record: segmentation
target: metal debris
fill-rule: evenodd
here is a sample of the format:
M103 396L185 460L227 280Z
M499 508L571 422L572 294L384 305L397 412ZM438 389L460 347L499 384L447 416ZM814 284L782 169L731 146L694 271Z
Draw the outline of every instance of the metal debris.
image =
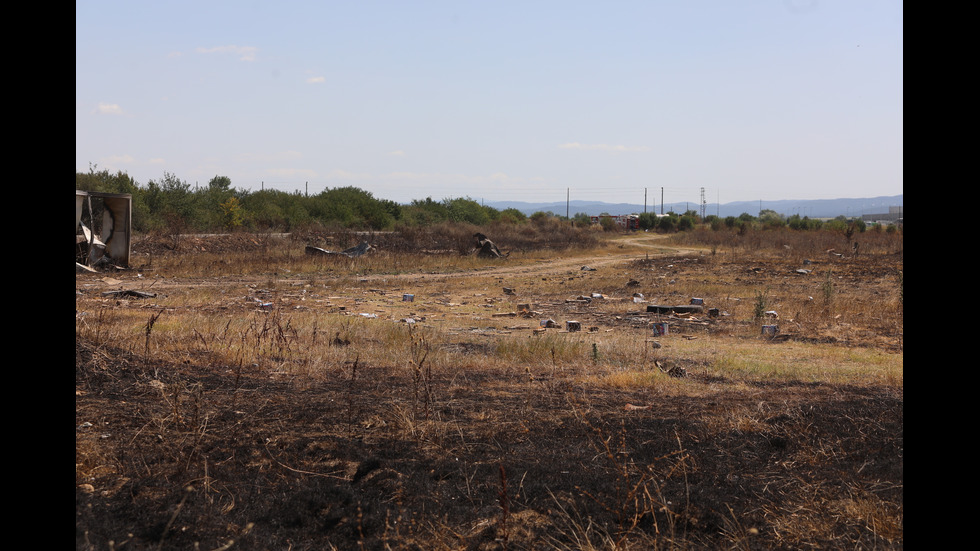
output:
M121 298L125 297L130 298L155 298L157 295L153 293L134 290L118 290L114 291L107 291L100 294L106 297L112 296L117 298Z
M376 249L365 241L356 246L346 249L343 251L332 251L308 245L305 248L305 254L312 256L336 256L334 255L346 256L352 258L356 258Z
M478 244L478 248L477 252L478 256L488 258L506 258L510 253L502 253L498 248L488 237L479 232L473 235Z
M89 271L93 268L104 267L128 267L130 258L131 238L132 196L128 194L116 194L96 192L88 192L76 189L76 271ZM95 227L101 227L101 231L96 236Z

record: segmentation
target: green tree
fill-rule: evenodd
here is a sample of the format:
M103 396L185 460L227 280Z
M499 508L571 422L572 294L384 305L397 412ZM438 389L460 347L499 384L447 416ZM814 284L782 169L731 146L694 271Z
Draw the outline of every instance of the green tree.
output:
M639 225L640 229L648 230L649 229L655 229L657 226L657 217L655 213L651 212L644 212L639 215Z
M677 229L680 231L689 231L694 229L697 223L697 217L686 213L678 219Z
M378 230L392 228L399 212L395 212L395 203L377 200L370 192L355 187L349 186L339 188L327 189L316 196L310 208L310 215L315 219L325 223L336 223L347 227Z
M658 230L666 232L674 232L678 227L680 220L678 216L675 212L672 211L661 217L658 220L657 226Z
M417 226L429 226L443 222L449 219L448 209L443 202L433 200L430 196L423 200L414 200L403 210L403 218L405 223Z
M495 209L481 205L477 202L469 198L446 198L443 202L447 212L448 220L454 222L463 222L479 226L485 225L499 218L499 212Z
M500 212L498 220L505 223L512 224L517 224L525 222L527 220L527 216L521 211L515 208L507 208Z
M580 227L587 227L591 226L591 216L585 213L580 212L575 214L572 219L575 226Z
M165 172L163 178L158 181L150 180L146 185L145 196L150 218L149 225L151 229L163 229L175 233L183 233L186 229L195 227L195 197L188 184L171 173Z
M220 206L222 217L222 222L224 229L233 230L241 227L244 221L244 213L240 202L236 196L232 195L224 202Z
M764 209L760 211L758 219L765 226L771 228L781 227L785 225L785 221L783 215L771 209Z
M211 179L206 187L197 191L199 208L203 211L196 217L209 229L227 227L227 221L223 206L230 198L235 197L235 192L231 185L231 179L225 176L216 176Z
M256 229L275 229L286 231L291 230L291 224L297 223L297 217L309 218L308 212L298 204L301 198L296 192L292 194L277 190L261 190L239 198L244 211L245 224Z

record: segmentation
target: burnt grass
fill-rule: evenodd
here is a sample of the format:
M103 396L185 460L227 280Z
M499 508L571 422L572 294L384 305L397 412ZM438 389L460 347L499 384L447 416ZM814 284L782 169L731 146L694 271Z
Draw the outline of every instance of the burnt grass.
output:
M903 389L801 382L744 383L690 370L692 383L713 386L714 392L688 396L651 389L623 389L580 385L574 369L530 373L517 366L506 371L435 369L423 383L406 366L346 363L304 384L274 378L252 366L215 366L192 359L170 364L76 337L76 549L674 549L903 548ZM649 404L649 409L629 409L625 404Z

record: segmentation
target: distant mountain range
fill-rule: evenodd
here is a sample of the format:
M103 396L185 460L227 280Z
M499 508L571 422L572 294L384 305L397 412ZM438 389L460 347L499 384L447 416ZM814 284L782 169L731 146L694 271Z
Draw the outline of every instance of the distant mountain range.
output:
M834 218L840 215L851 217L858 217L865 214L888 213L890 207L903 207L903 194L892 196L884 196L869 198L850 198L807 200L745 201L723 203L707 203L705 207L705 215L716 215L721 217L738 216L744 213L757 217L761 210L772 210L788 217L796 214L812 218ZM648 212L663 213L673 211L679 214L691 209L700 213L701 205L696 202L684 202L645 206L640 204L575 201L555 203L533 203L513 201L485 202L486 206L500 210L515 208L528 215L538 212L551 212L555 214L574 216L580 212L591 216L605 213L616 215Z

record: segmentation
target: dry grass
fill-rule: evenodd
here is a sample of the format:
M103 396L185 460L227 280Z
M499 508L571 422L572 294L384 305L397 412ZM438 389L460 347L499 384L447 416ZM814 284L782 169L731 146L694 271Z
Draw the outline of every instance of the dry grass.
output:
M209 251L154 255L139 276L76 276L76 547L80 549L218 548L239 549L471 549L902 548L902 419L903 371L900 244L863 247L859 256L809 258L810 275L797 274L804 260L781 245L733 251L686 242L682 252L663 256L664 239L635 235L582 251L513 253L506 262L459 256L390 252L339 262L304 256L299 242L258 241L249 252ZM724 313L715 318L647 314L646 304L686 304L693 296ZM764 338L755 314L760 302L779 313L780 338ZM121 287L158 293L151 299L108 298L100 293ZM669 322L668 336L652 337L651 321ZM580 333L563 329L569 319L582 322ZM540 320L551 318L561 327L540 330ZM533 315L515 315L520 304L530 304Z

